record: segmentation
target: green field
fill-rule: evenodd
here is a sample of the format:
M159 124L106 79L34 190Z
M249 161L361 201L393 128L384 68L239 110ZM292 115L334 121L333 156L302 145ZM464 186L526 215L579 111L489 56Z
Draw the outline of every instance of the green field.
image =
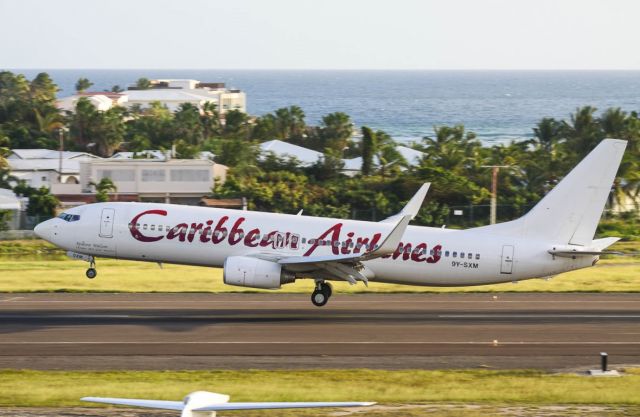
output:
M601 404L640 405L640 372L633 368L619 378L594 378L571 374L553 374L537 371L490 371L486 370L444 371L318 370L296 371L144 371L102 372L80 371L28 371L10 370L0 371L0 407L78 406L84 404L77 400L83 396L98 396L178 400L191 391L204 390L229 394L234 401L374 401L385 404L398 403L425 403L432 402L494 404Z
M156 263L151 263L98 259L97 264L99 275L95 280L88 280L84 274L88 264L84 262L71 260L52 246L39 240L0 242L0 292L200 292L261 292L253 289L227 286L222 283L222 269L173 265L164 265L162 269ZM538 279L512 283L485 286L442 288L384 284L372 282L367 289L362 283L351 287L348 283L335 283L334 290L341 293L382 292L640 292L640 258L635 255L601 260L596 267L566 273L547 281ZM313 283L309 280L302 280L294 284L284 286L281 292L300 293L312 292ZM640 242L620 243L614 249L637 253Z

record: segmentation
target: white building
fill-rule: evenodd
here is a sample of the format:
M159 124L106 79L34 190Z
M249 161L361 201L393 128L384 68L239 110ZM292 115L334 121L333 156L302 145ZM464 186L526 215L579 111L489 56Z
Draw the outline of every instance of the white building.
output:
M243 91L235 89L227 89L224 83L203 83L197 80L185 79L168 79L164 80L151 80L149 89L139 89L133 86L126 91L120 93L106 92L85 92L59 99L56 104L58 108L65 111L74 111L79 99L85 96L97 110L105 111L115 106L131 107L135 105L145 108L150 106L152 102L159 102L173 112L177 110L182 103L189 103L201 109L207 103L214 103L219 113L223 115L230 110L238 110L246 113L246 95Z
M146 108L154 101L162 103L171 111L175 111L183 103L189 103L201 109L207 102L215 104L220 114L224 114L230 110L238 110L246 113L246 94L240 90L227 89L224 83L203 83L197 80L187 79L151 80L151 89L138 89L132 86L124 93L127 97L127 106L139 105Z
M62 98L56 101L56 105L60 110L72 112L75 110L78 100L83 97L88 99L89 101L97 110L104 111L108 110L115 106L124 106L128 99L127 94L106 92L84 92L78 94Z
M80 184L80 162L84 160L95 159L101 158L86 152L80 152L60 151L45 149L13 149L7 159L11 170L11 174L19 180L24 180L28 186L35 188L39 188L43 186L52 189L52 193L64 192L64 189L74 190L73 185Z
M117 188L117 199L131 201L148 201L187 204L198 204L202 197L210 194L214 186L219 182L224 182L226 178L227 167L209 160L199 159L180 160L174 159L165 161L149 159L103 159L99 160L89 160L81 162L80 173L81 182L80 186L82 193L90 193L94 191L91 182L97 183L103 178L110 178Z
M270 141L264 142L260 144L261 155L260 156L263 160L269 153L273 153L277 157L285 159L294 158L299 162L300 166L307 167L312 166L324 157L323 153L319 152L283 141L275 139Z
M294 158L299 161L299 166L304 167L308 167L313 165L324 157L323 153L279 140L275 139L270 141L264 142L260 145L261 154L260 156L263 160L268 153L272 153L278 157L283 159ZM404 146L397 146L396 149L407 162L411 166L418 166L425 155L424 153ZM361 172L362 162L362 157L357 157L343 160L344 165L341 171L344 175L355 176ZM379 165L379 161L375 157L375 163Z

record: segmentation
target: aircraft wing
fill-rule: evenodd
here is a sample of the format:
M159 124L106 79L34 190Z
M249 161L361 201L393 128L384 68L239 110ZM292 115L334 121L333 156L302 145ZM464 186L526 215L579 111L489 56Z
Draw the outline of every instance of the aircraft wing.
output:
M170 401L152 400L136 399L114 398L90 397L82 397L81 401L109 404L142 407L147 408L171 410L181 411L184 407L184 403L181 401Z
M230 403L225 402L221 403L215 403L207 406L190 409L195 412L216 411L249 410L272 409L316 408L331 407L354 407L369 406L375 404L374 402L244 402ZM185 407L185 403L181 401L167 401L119 398L83 397L81 401L118 405L141 407L148 408L169 410L182 411Z
M277 409L311 408L340 407L361 407L374 405L376 402L248 402L244 403L240 402L232 403L217 404L209 406L193 409L193 411L220 411L243 410Z
M397 220L394 227L379 246L361 254L337 255L309 256L301 256L285 257L278 260L281 265L293 264L322 263L329 262L357 262L372 259L391 254L396 250L401 239L411 219L411 215L406 215Z

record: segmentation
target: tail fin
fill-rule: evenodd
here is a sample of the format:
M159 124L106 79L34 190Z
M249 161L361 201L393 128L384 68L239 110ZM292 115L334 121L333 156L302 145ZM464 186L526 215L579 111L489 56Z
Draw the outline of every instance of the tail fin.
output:
M515 221L488 227L496 227L495 231L502 234L516 234L532 238L540 238L560 244L590 246L626 147L627 141L615 139L605 139L592 151L554 188L526 215Z

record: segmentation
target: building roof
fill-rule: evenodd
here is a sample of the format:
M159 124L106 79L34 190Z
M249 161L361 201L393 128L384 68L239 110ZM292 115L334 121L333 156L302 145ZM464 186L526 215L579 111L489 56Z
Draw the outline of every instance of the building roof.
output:
M161 161L165 161L166 159L167 152L159 150L145 150L138 152L118 152L108 159L149 159ZM196 159L209 160L214 160L215 154L208 151L201 151Z
M146 90L127 90L126 94L129 102L136 102L140 101L147 102L155 101L166 102L177 102L181 103L188 102L212 101L217 100L217 96L210 93L206 90L198 89L150 89Z
M396 149L407 162L411 166L415 166L419 165L422 159L425 155L424 153L404 146L397 146ZM344 164L343 171L360 171L362 166L362 157L358 157L350 159L343 159ZM374 162L379 165L379 161L377 157L374 157Z
M7 161L12 171L54 171L58 172L59 168L59 160L55 159L8 159ZM62 174L79 174L80 166L81 161L90 159L92 158L82 158L78 159L62 159Z
M409 165L414 166L421 164L422 159L426 154L420 151L410 148L403 146L397 146L396 149L405 159Z
M21 203L19 198L11 190L7 189L0 188L0 209L5 210L21 210Z
M108 159L152 159L165 161L166 157L166 153L160 150L145 150L138 152L117 152Z
M57 150L43 149L12 149L10 155L7 159L55 159L59 159L61 153ZM75 159L83 157L92 158L99 158L98 156L85 152L62 151L62 159Z
M262 156L263 158L267 152L272 152L277 156L283 158L295 158L300 162L302 166L309 166L314 164L319 160L323 158L325 154L306 148L275 139L270 141L264 142L260 145Z

